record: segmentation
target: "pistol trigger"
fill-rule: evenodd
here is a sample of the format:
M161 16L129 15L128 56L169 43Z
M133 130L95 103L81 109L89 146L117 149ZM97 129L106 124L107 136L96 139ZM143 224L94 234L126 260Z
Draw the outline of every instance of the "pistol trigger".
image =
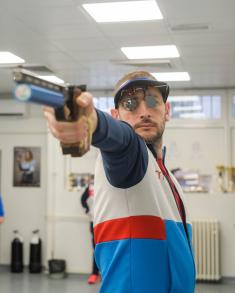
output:
M61 121L65 121L66 119L64 113L64 106L60 107L55 108L55 114L56 120Z

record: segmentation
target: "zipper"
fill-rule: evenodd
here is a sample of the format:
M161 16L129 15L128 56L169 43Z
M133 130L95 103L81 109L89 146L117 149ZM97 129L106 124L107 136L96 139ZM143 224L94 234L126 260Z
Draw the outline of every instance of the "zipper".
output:
M188 232L186 221L186 215L184 205L182 200L174 183L170 176L168 171L165 166L162 160L158 159L157 160L158 165L167 181L170 187L175 200L178 211L183 224L186 235L189 243L190 243L190 238Z

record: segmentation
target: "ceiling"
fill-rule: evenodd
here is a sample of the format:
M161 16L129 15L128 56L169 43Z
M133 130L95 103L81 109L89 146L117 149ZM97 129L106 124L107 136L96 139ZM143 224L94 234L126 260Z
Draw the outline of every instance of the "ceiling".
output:
M67 0L0 0L0 51L9 51L24 59L28 65L46 66L59 77L72 84L87 84L89 90L108 90L112 89L117 80L125 73L138 69L143 69L153 72L178 71L188 71L191 77L190 82L173 82L169 83L172 88L228 88L235 87L235 0L158 0L157 2L164 17L164 20L154 21L118 23L97 23L83 10L81 3L110 2L111 1ZM165 60L166 62L157 64L157 60L151 60L152 64L127 64L127 59L119 48L129 46L169 45L175 44L180 52L181 58ZM12 69L0 67L0 93L10 92L13 86L11 74Z

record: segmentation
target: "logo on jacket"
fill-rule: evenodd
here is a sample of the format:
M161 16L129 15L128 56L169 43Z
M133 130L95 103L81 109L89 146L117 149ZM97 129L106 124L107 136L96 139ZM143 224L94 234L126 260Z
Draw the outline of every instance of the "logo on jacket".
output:
M157 176L159 180L163 181L164 180L164 176L162 172L157 170L155 171L157 174Z

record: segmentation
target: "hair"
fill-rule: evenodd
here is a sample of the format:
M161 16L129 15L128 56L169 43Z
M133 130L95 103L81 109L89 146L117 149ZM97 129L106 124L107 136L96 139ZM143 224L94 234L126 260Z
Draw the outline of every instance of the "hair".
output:
M146 71L133 71L135 72L131 72L123 76L116 84L114 90L115 94L118 91L122 84L126 82L127 80L131 80L142 77L148 77L154 80L156 80L156 79L153 75Z
M25 152L25 154L28 154L29 156L30 157L26 158L25 157L26 161L31 161L33 158L33 154L31 150L30 149L26 149Z

